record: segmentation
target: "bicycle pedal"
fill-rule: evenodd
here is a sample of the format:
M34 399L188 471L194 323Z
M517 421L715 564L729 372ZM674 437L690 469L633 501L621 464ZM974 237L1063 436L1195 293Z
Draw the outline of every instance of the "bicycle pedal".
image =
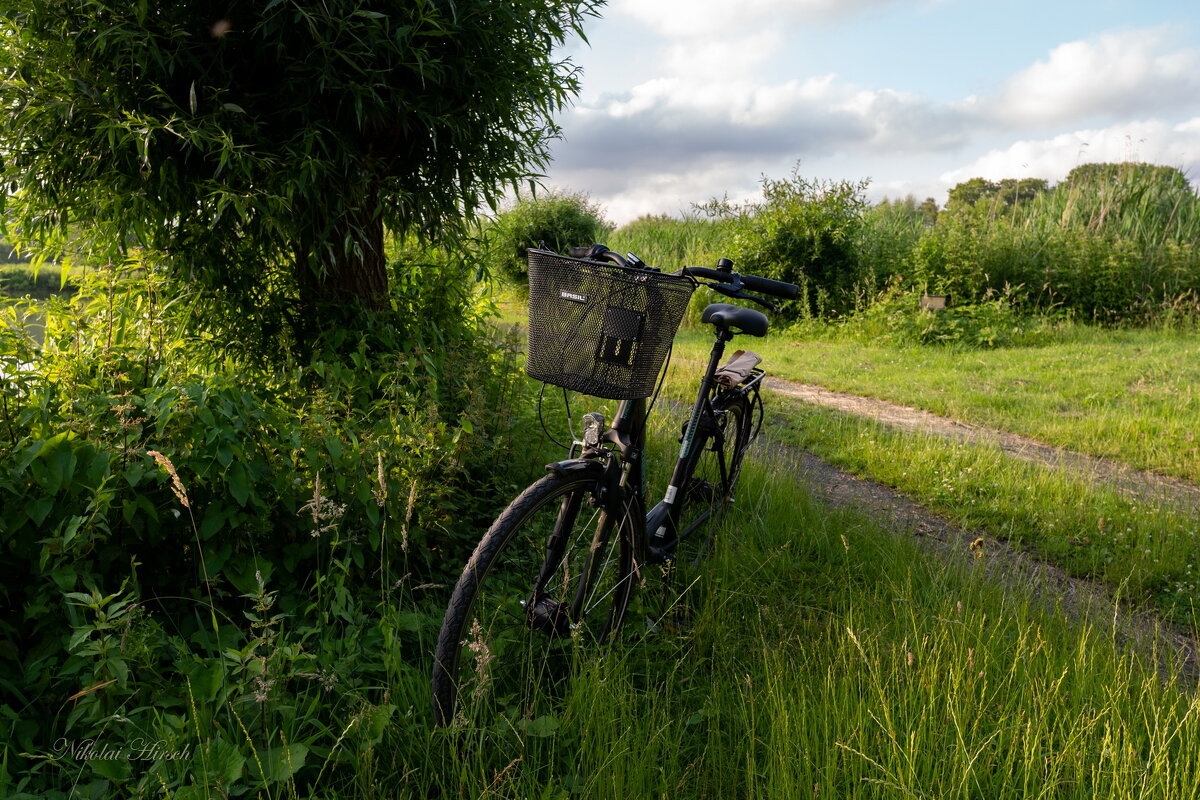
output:
M648 563L662 566L664 571L668 571L673 567L675 550L678 542L673 534L660 540L651 539L648 545Z
M566 605L547 598L542 598L535 603L528 613L528 624L532 629L557 637L570 636L570 621Z

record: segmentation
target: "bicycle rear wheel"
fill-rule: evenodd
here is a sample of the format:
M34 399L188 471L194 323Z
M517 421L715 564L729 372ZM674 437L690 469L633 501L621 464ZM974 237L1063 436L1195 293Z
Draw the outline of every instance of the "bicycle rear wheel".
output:
M455 586L437 641L432 683L436 724L450 725L459 713L484 726L504 717L517 730L556 709L556 702L566 688L578 655L598 650L622 624L633 584L633 526L642 522L636 499L630 499L615 520L597 506L598 469L585 475L549 474L525 490L496 520L480 542Z
M680 567L693 568L712 551L720 522L733 500L744 454L751 440L752 424L750 403L745 395L722 391L715 396L712 403L713 413L692 454L691 476L682 489L683 506L677 527L678 542L675 553L675 562Z

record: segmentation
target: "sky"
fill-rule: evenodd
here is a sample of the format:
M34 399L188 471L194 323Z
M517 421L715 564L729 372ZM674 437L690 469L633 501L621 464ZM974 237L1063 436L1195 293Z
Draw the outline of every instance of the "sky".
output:
M795 168L807 179L869 181L868 198L932 197L942 206L951 186L976 176L992 179L1035 177L1055 183L1080 163L1136 160L1179 167L1196 183L1200 177L1200 0L610 0L585 27L588 42L571 42L563 54L582 69L582 89L573 106L556 118L562 130L544 186L588 194L616 225L646 214L684 214L713 197L742 202L760 197L761 180L787 178Z

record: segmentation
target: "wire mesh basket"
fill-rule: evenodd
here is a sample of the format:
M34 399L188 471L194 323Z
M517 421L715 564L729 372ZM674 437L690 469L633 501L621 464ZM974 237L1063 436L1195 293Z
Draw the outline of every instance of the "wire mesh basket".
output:
M650 396L695 286L689 278L562 256L548 251L531 248L528 252L529 295L529 324L527 373L535 379L581 393L609 399L636 399Z

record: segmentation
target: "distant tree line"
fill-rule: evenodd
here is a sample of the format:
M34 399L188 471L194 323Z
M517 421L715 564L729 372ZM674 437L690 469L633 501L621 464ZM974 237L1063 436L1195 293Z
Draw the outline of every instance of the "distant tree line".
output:
M762 201L739 206L717 200L698 207L694 219L641 218L610 234L613 240L666 267L713 253L731 256L741 269L801 285L804 299L784 312L802 316L843 317L863 309L887 287L952 295L957 303L972 303L1003 294L1017 307L1032 312L1064 312L1101 322L1142 321L1176 307L1200 307L1200 199L1184 173L1174 167L1128 162L1087 164L1075 168L1058 185L1034 178L992 180L976 177L953 186L942 209L932 197L921 201L911 196L869 204L865 197L867 182L809 180L796 171L787 179L764 179ZM523 230L539 230L541 240L552 241L543 226L555 224L548 214L521 204L497 216L491 229L517 240ZM575 198L573 230L582 230L579 219L592 219L596 230L604 230L600 213L583 198ZM564 219L561 201L553 213ZM514 239L504 252L516 252Z

